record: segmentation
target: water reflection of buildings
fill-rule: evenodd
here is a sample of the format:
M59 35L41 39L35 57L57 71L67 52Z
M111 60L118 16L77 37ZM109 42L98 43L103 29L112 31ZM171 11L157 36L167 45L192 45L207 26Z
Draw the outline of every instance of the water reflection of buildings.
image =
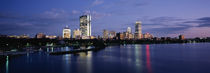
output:
M87 54L86 61L87 59L87 67L86 65L87 69L87 73L92 73L92 51L88 51Z
M9 73L9 56L7 56L6 59L6 73Z
M148 72L148 73L152 73L152 70L150 57L150 48L148 44L146 46L146 65Z
M76 54L67 54L63 56L64 66L66 67L64 67L66 71L65 72L69 73L77 71L75 72L80 73L92 73L92 51L87 51L89 52L84 52ZM74 68L74 70L69 70L73 68ZM75 63L76 61L76 65L74 65Z
M135 60L136 68L138 69L136 69L138 73L142 73L142 45L135 45Z
M64 63L63 61L64 65L64 67L65 69L64 68L65 72L70 73L71 69L70 71L71 67L71 56L73 55L69 54L65 54L67 55L63 55L63 59Z
M78 68L79 73L92 73L92 51L88 51L88 52L79 53L79 57L77 59L78 63L79 61L78 65L77 70ZM82 68L82 69L81 70L81 68Z
M54 47L48 47L47 50L47 52L54 52Z

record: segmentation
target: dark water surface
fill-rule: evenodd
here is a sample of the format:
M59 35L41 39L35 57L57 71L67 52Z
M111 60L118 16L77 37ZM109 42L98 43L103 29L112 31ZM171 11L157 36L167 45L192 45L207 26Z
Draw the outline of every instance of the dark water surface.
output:
M52 51L57 50L56 48L50 48L45 51L25 55L17 57L7 60L5 65L0 66L0 73L210 73L210 43L197 43L195 44L165 44L133 45L111 46L97 52L92 52L92 51L85 53L80 53L75 55L71 54L61 55L50 55L46 52L48 51Z

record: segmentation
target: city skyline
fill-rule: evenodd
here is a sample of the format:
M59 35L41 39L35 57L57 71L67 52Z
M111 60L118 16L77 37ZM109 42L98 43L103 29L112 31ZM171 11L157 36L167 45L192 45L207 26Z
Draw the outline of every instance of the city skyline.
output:
M75 1L73 0L51 1L43 1L39 0L33 1L27 1L25 0L21 1L0 1L0 28L1 34L10 35L17 35L28 34L33 37L37 33L42 32L49 35L53 35L62 36L62 30L67 24L72 31L80 27L79 24L79 16L90 13L92 17L92 35L103 35L103 29L112 30L117 32L121 32L126 31L127 27L131 27L132 30L135 30L135 21L142 21L142 33L146 33L148 32L158 37L176 37L181 34L185 35L186 38L197 37L210 37L210 31L210 18L209 14L210 10L206 7L210 4L210 1L206 0L195 0L187 1L179 0L173 1L151 0L150 1L146 0L115 0L111 1L99 0L79 0ZM134 33L134 31L131 32Z

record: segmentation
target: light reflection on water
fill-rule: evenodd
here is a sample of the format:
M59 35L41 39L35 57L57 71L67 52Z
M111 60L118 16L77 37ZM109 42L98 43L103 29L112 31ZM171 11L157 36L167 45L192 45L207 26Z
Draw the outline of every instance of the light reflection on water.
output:
M136 68L137 72L142 72L142 45L134 45L135 49L135 58Z
M49 48L47 48L47 52L49 52Z
M10 73L44 73L42 72L49 73L210 73L209 66L210 68L210 61L209 56L210 58L209 50L210 44L184 44L186 45L180 44L157 44L153 45L132 45L112 46L108 47L100 51L96 52L92 51L75 54L55 55L49 55L47 52L47 48L42 51L38 53L30 54L30 53L24 56L21 56L13 59L7 60L4 66L5 67L3 72ZM71 47L55 48L49 47L49 51L66 50L71 50Z
M87 70L87 73L92 73L92 51L89 51L87 54L86 61L87 59L87 68L86 66Z
M69 73L71 68L70 65L71 67L70 63L71 65L71 54L65 54L67 55L63 55L63 59L64 67L66 72Z
M54 52L54 47L51 47L51 52Z
M65 72L67 73L71 72L71 68L72 68L71 64L77 63L76 64L78 65L73 67L77 67L76 70L77 68L78 73L92 73L92 51L87 51L89 52L84 52L76 54L69 54L63 55L63 61L65 68ZM76 56L76 60L75 58L76 61L75 61L72 59L71 58Z
M149 45L146 45L146 66L148 70L149 73L152 73L152 69L150 59L150 49Z
M65 51L69 51L73 49L72 47L47 47L46 49L44 48L40 48L47 52L52 52Z
M9 56L7 56L6 61L6 73L9 73Z
M112 62L118 62L126 65L127 64L130 66L132 66L133 63L135 66L135 73L139 73L143 72L144 65L143 65L142 61L143 55L141 54L144 54L142 50L142 48L145 48L144 46L140 45L122 45L121 44L120 49L113 49L118 47L114 46L111 46L106 49L100 54L99 55L102 62L107 62L105 61ZM97 52L89 51L88 52L84 52L76 54L70 54L62 55L62 59L63 67L65 71L63 72L68 73L72 72L72 69L76 69L76 72L81 73L93 73L93 67L93 63L95 59L92 58L98 56L92 54ZM56 48L54 50L54 47L49 47L45 49L44 48L40 48L40 50L45 50L46 52L63 51L68 51L72 49L70 47L66 47ZM146 65L147 68L149 73L151 73L150 55L149 45L146 45ZM34 57L30 57L30 53L26 53L28 54L26 56L27 64L31 64L32 62L32 58ZM7 58L6 65L6 73L9 73L9 62ZM38 52L39 58L39 60L43 60L41 58L43 55L43 51L39 51L41 52ZM53 56L51 56L48 54L46 54L47 58L46 56L47 61ZM120 56L117 56L116 52L120 52L118 55Z

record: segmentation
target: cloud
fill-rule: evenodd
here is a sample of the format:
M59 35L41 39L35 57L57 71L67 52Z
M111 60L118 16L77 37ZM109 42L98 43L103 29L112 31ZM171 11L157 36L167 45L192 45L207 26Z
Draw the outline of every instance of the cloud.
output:
M15 19L19 16L9 14L7 13L0 13L0 19L9 19L7 18L11 19Z
M176 36L180 35L182 33L179 31L186 31L184 30L194 27L192 26L191 26L185 23L186 24L182 23L186 21L187 20L182 18L176 17L148 17L139 19L137 19L142 21L142 29L143 33L147 33L147 32L152 34L157 37L170 36L169 34L176 34ZM129 23L125 24L121 27L124 32L129 25L134 31L135 29L134 22Z
M125 6L129 5L134 6L136 7L137 6L144 6L148 4L148 3L142 0L143 1L135 0L119 0L118 3L118 4L123 5L127 5Z
M158 37L163 36L168 36L168 34L177 34L178 35L182 33L178 32L179 31L183 31L192 27L184 26L172 26L168 27L170 26L166 26L159 24L154 24L156 25L152 24L149 26L143 26L143 31L144 33L148 32L154 34L156 36L160 36Z
M156 17L154 18L146 18L146 20L144 20L144 25L143 26L154 28L166 28L166 27L171 28L178 27L176 28L183 27L190 27L188 24L182 23L187 20L185 19L184 19L176 17Z
M149 18L146 20L145 21L147 22L142 24L143 30L144 31L149 32L155 35L156 36L160 36L158 37L165 36L172 37L176 37L181 34L184 34L187 38L202 37L208 37L210 34L208 31L209 31L210 27L209 28L210 24L210 17L205 17L194 19L196 20L190 19L184 19L176 17L158 17L154 18Z
M202 17L204 18L200 18L197 20L209 21L210 21L210 17Z
M91 13L94 18L96 19L107 16L111 16L111 14L109 13L102 13L94 11Z
M79 17L81 14L81 12L77 10L73 10L68 12L68 11L61 9L57 9L53 8L55 9L49 9L51 10L44 11L40 13L28 15L19 14L11 13L12 14L4 13L0 13L0 28L1 34L14 33L12 34L18 35L23 34L27 34L29 33L33 35L39 32L41 32L49 34L55 33L57 35L61 33L63 31L59 31L64 27L67 25L69 25L70 26L72 30L78 28L79 26ZM98 12L96 11L91 11L90 13L92 17L93 21L95 21L98 19L102 18L106 16L111 16L111 14L109 13Z
M72 9L72 14L79 14L80 12L81 11L73 10Z
M96 0L92 3L92 7L93 6L99 5L104 3L104 1L102 0Z
M23 23L9 22L1 22L0 25L0 32L1 30L0 34L15 35L19 34L18 35L20 34L29 33L35 32L33 30L37 28L35 27L34 27L31 25L27 23Z
M39 17L49 19L55 19L64 18L68 18L71 14L71 13L66 11L62 9L54 9L54 8L48 11L44 11L46 12L40 14ZM72 12L73 12L73 11L72 10Z
M169 22L178 21L182 21L186 19L183 19L175 17L158 17L150 19L150 21L161 22Z
M199 37L209 37L210 33L209 31L210 27L194 27L187 29L183 31L182 30L182 34L185 34L187 38L188 37L192 38Z
M148 3L144 2L140 3L135 3L134 5L135 7L139 7L148 5Z
M202 17L204 18L199 18L198 20L200 24L199 27L210 27L210 17Z
M182 33L177 31L183 31L187 29L194 27L188 24L182 22L184 22L188 19L185 19L177 17L169 17L165 16L167 17L150 17L142 18L139 20L143 19L142 22L142 29L143 33L150 32L148 33L154 34L154 36L160 37L165 36L169 36L169 34L176 34L177 36ZM136 23L132 23L132 25L134 24Z
M203 18L199 18L194 20L183 22L185 23L194 24L198 24L197 27L210 27L210 17L201 17Z
M67 11L60 9L50 9L52 10L45 11L42 13L26 16L27 15L17 14L13 13L13 14L4 13L0 13L0 29L1 33L6 33L4 34L11 33L18 34L22 32L22 34L25 33L32 33L43 32L47 32L52 33L56 31L56 32L61 29L62 29L63 26L68 25L69 25L70 23L71 27L77 26L77 21L79 24L79 16L78 18L77 13L71 13L76 11L68 12ZM17 33L14 33L15 32Z
M109 13L105 13L94 11L89 11L87 10L83 13L88 14L90 14L93 20L94 19L99 19L106 16L111 16L113 14Z
M182 34L186 37L189 38L202 37L209 37L210 33L209 31L210 27L190 27L190 28L182 30L178 30L174 33L170 33L166 35L168 36L171 37L176 37L181 34Z
M138 19L142 21L142 27L146 28L147 29L157 29L155 28L159 29L160 27L160 29L169 28L180 28L187 27L185 28L190 27L192 27L187 24L182 22L184 22L187 20L185 19L184 19L176 17L147 17L145 18ZM128 25L132 25L136 24L133 22L131 23L125 24Z
M111 0L113 1L108 2L102 6L103 8L104 9L108 9L110 12L110 9L112 13L113 12L119 14L119 13L124 12L128 10L134 10L135 12L136 9L140 9L138 8L144 6L149 5L149 3L145 1L133 0ZM112 10L113 9L115 10Z

